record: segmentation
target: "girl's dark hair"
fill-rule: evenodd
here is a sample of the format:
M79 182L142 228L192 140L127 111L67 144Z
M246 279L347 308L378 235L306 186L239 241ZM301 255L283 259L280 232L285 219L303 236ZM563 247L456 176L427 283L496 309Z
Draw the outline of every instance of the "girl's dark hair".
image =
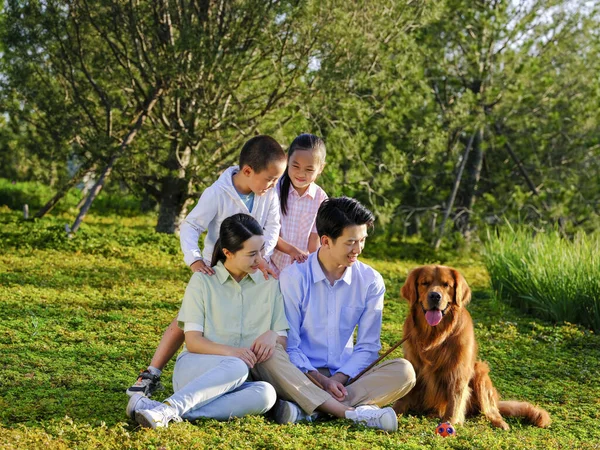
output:
M345 227L357 225L365 225L369 228L373 227L374 219L373 213L355 199L346 197L341 197L337 198L330 198L323 201L319 208L316 219L316 226L319 237L326 235L335 241L338 237L342 235Z
M250 238L257 235L263 235L263 229L253 217L247 214L239 213L225 219L221 224L219 237L216 242L214 248L211 261L211 267L214 267L219 261L224 262L226 257L223 251L224 248L233 253L238 251L243 248L244 242Z
M290 145L287 156L288 162L288 166L291 157L296 150L309 150L318 152L322 164L324 163L326 155L326 148L323 139L312 134L304 133L295 138ZM284 215L287 215L287 200L290 188L291 182L288 172L288 168L287 167L280 181L280 198L281 210Z

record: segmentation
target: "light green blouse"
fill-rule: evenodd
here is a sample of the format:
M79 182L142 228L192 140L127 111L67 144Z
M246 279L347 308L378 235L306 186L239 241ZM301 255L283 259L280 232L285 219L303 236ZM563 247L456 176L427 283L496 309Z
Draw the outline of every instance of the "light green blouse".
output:
M214 268L215 274L211 276L197 272L192 275L187 287L178 316L179 327L183 328L185 323L192 323L202 325L205 338L217 343L237 347L248 348L258 336L269 330L280 332L289 328L285 314L283 300L278 281L273 278L265 280L261 270L246 276L238 284L220 261Z

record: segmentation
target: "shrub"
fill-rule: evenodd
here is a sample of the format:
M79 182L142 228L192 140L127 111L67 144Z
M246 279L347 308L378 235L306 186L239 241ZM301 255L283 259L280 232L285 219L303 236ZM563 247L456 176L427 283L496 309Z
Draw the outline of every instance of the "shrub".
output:
M489 234L485 247L484 260L491 279L492 287L499 298L541 318L559 322L563 321L577 323L600 332L600 239L598 235L592 236L582 233L578 234L571 240L564 239L557 231L535 234L524 229L504 229L493 236Z
M28 204L31 217L55 195L55 190L39 182L14 182L0 177L0 206L6 206L15 211L21 211L24 204ZM91 211L100 215L109 215L115 213L129 217L141 214L141 201L133 195L120 192L118 188L109 185L100 193L91 206ZM64 198L59 201L53 212L65 212L75 208L81 198L81 193L79 189L71 189Z

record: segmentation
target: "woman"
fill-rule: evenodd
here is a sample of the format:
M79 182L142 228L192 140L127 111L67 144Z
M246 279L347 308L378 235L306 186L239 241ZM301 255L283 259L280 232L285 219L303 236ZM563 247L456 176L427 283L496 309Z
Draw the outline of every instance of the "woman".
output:
M185 345L175 364L173 382L175 394L161 403L136 394L129 401L127 413L141 425L148 428L166 427L170 421L193 420L203 417L225 420L250 414L264 414L275 404L276 395L272 386L265 382L247 382L248 369L271 358L277 341L284 346L287 327L282 298L277 279L265 280L259 268L264 247L263 230L254 218L246 214L237 214L224 220L220 228L220 236L216 243L211 263L216 275L211 276L198 272L194 273L187 287L177 321L185 333Z

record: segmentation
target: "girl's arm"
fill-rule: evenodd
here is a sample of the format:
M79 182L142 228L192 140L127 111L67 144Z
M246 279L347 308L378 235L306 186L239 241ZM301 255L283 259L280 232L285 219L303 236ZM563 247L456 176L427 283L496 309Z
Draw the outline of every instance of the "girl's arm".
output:
M285 241L281 236L279 236L276 247L276 249L290 256L292 260L296 261L300 263L305 261L308 257L308 253L301 250Z
M236 357L243 360L252 369L258 360L252 350L247 348L239 348L216 343L204 337L203 332L197 331L189 331L185 333L185 341L188 351L193 353L217 355Z
M320 240L318 235L318 233L314 233L314 232L310 234L308 242L308 251L309 253L313 253L317 251L320 245Z

